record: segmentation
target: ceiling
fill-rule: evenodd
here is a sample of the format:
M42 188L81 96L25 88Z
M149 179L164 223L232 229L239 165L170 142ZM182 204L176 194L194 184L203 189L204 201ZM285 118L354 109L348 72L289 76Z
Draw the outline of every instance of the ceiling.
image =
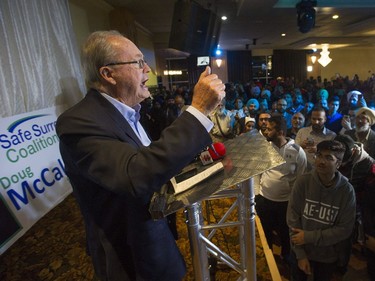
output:
M195 0L204 7L211 10L220 16L225 14L228 18L225 22L222 22L219 40L220 47L225 50L282 49L312 49L311 44L318 44L318 50L321 44L326 43L330 44L330 48L351 47L375 47L375 0L317 0L315 27L306 33L301 33L298 29L296 4L301 0ZM134 15L137 22L152 33L156 51L171 55L175 51L168 49L169 37L172 21L175 0L105 0L114 7L124 7ZM334 14L340 15L336 21L331 18ZM282 33L287 35L281 38Z

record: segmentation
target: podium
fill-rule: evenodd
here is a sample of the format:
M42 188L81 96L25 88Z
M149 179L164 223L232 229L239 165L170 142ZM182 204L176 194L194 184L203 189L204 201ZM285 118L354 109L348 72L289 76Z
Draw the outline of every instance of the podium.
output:
M226 150L226 155L223 160L224 169L188 190L178 194L167 194L162 212L164 216L185 208L188 231L194 271L194 281L210 280L210 273L208 259L208 254L241 274L240 280L257 280L256 267L255 224L255 197L253 183L253 177L280 165L285 162L279 153L266 140L256 129L240 136L225 142ZM239 226L240 263L236 261L227 254L219 249L210 239L214 230L229 226L225 221L225 215L216 225L205 225L202 214L202 201L222 198L237 197L235 203L238 208L238 222L229 224Z

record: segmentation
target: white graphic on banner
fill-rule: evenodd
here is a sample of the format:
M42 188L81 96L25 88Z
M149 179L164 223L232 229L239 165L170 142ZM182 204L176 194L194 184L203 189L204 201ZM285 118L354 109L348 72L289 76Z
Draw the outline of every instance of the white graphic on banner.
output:
M50 210L62 201L72 190L64 170L64 166L59 151L59 140L55 130L56 119L60 112L60 107L54 107L0 119L0 225L0 255L6 250L34 224Z

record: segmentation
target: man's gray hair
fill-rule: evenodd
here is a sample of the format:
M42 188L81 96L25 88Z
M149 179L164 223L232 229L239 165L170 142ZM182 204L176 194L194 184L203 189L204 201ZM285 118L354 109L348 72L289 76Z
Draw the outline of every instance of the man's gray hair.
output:
M113 60L118 56L117 50L113 46L113 45L109 39L115 37L119 36L124 37L122 34L114 30L109 31L98 31L91 33L82 47L81 54L82 65L85 75L85 80L88 87L94 87L100 83L100 77L99 68L109 63L114 62Z

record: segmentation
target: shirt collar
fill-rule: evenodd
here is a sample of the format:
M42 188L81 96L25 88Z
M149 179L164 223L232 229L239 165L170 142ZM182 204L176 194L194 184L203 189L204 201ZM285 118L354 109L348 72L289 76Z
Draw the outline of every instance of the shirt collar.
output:
M320 135L322 134L325 135L327 134L327 130L325 126L324 126L322 131L321 132L317 132L313 130L312 125L311 127L311 134Z
M124 117L126 120L135 124L140 120L140 113L141 105L137 103L134 107L130 107L125 104L120 102L112 97L104 93L101 93L105 98L115 106Z

